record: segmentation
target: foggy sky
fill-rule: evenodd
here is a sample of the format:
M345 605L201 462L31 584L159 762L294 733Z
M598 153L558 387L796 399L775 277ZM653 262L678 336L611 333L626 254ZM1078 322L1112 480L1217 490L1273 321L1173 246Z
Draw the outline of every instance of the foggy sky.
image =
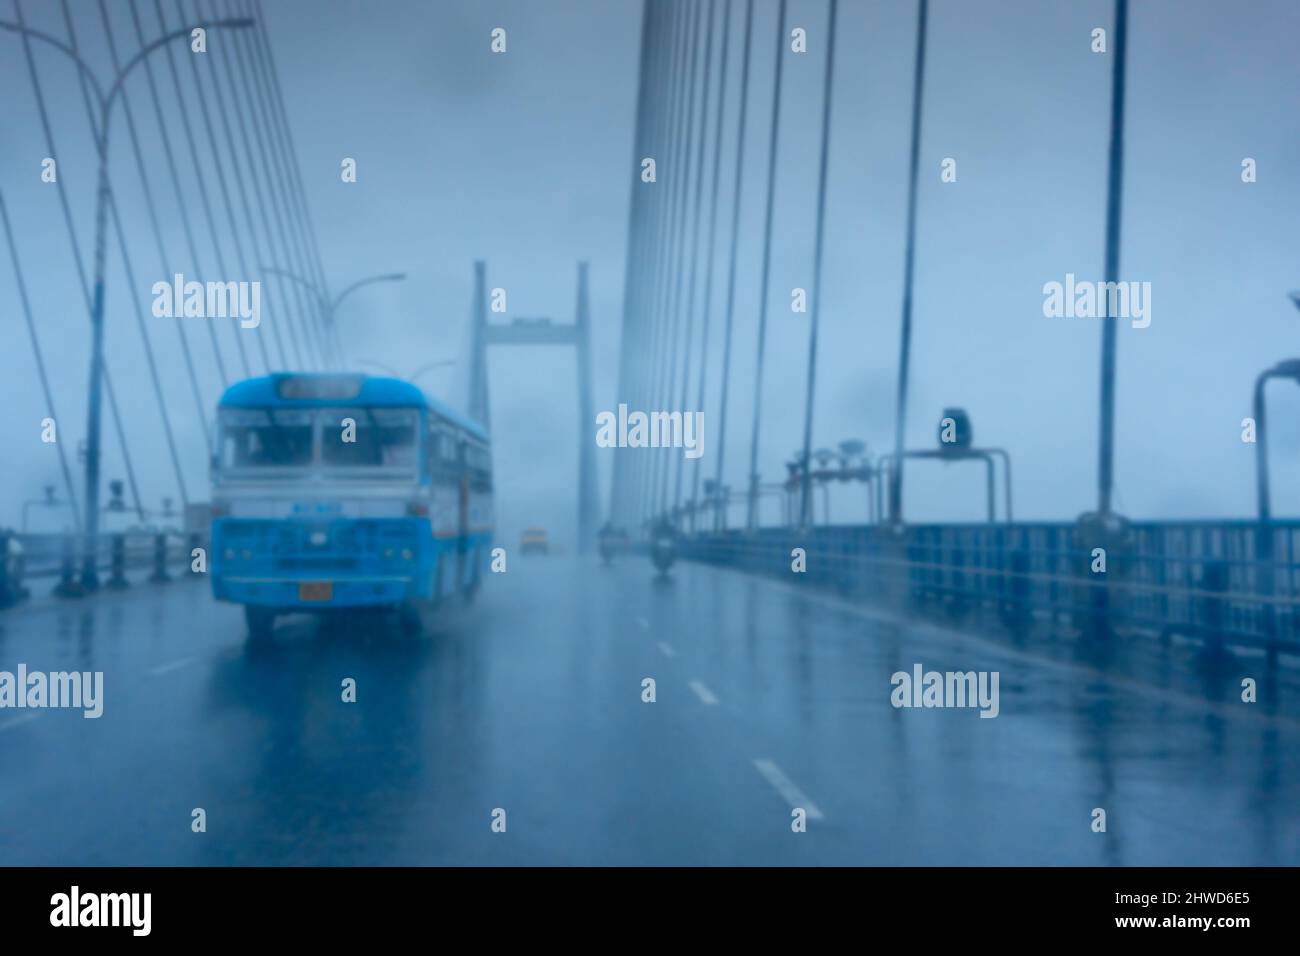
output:
M507 288L511 315L572 320L576 261L591 261L596 411L615 408L628 205L638 168L632 145L641 5L631 0L370 0L267 0L264 6L317 234L333 289L372 272L408 271L407 282L360 291L339 316L351 356L409 371L433 358L459 358L460 366L421 379L431 390L462 403L474 258L487 259L489 285ZM1100 322L1042 316L1044 282L1102 278L1111 60L1088 50L1091 29L1111 26L1111 2L932 0L922 142L909 447L931 447L942 407L961 404L972 414L977 443L1008 447L1015 461L1017 518L1065 520L1095 506ZM1116 508L1135 518L1251 515L1255 448L1239 440L1256 372L1293 353L1300 317L1285 293L1300 286L1295 254L1300 76L1293 46L1300 15L1288 0L1146 0L1131 10L1121 278L1153 283L1151 328L1119 327ZM840 7L814 448L855 436L882 450L892 444L916 3L843 1ZM786 57L760 472L774 480L801 439L808 317L789 313L790 288L810 287L826 0L791 0L787 25L808 29L809 54ZM89 325L54 187L39 181L45 145L19 40L0 32L0 174L55 390L61 440L70 454L84 432ZM108 255L108 352L146 504L176 493L145 374L133 305L143 309L158 355L194 501L207 499L205 450L179 357L176 321L149 317L150 285L163 279L122 114L113 117L112 177L138 281L128 289L116 247ZM490 370L500 526L507 538L529 523L570 537L578 439L573 355L537 348L493 354ZM727 478L739 488L747 465L776 0L758 0L744 183ZM6 467L0 475L0 522L17 525L22 501L58 479L53 450L38 437L45 414L6 248L0 248L0 314L5 318ZM195 275L160 154L162 134L177 150L207 278L242 279L222 211L216 216L230 275L218 276L170 81L163 84L167 129L159 130L141 74L127 83L173 268ZM71 195L83 255L90 256L95 158L74 73L57 52L39 50L37 63L54 122L60 180ZM907 516L918 521L980 518L979 469L923 463L908 469ZM1279 384L1269 395L1276 514L1300 511L1298 390ZM711 473L725 282L715 279L704 466ZM70 4L85 55L108 71L98 3ZM220 391L204 328L186 325L209 408ZM735 93L743 3L735 0L724 170L735 147ZM59 4L24 0L29 24L66 37ZM119 47L135 49L126 0L108 2ZM836 488L835 518L860 519L860 491ZM111 421L105 417L105 478L122 477ZM509 53L494 57L487 44L493 26L508 29ZM180 61L183 97L198 123L189 62ZM357 159L358 183L340 182L341 158ZM1258 161L1258 183L1241 183L1242 158ZM939 182L944 157L957 159L958 182ZM725 270L729 236L720 227L715 270ZM599 452L603 491L616 452ZM142 3L148 33L158 33L153 2ZM729 210L731 176L723 176L722 210ZM233 332L220 328L221 344L233 357ZM0 0L0 19L12 19L13 0Z

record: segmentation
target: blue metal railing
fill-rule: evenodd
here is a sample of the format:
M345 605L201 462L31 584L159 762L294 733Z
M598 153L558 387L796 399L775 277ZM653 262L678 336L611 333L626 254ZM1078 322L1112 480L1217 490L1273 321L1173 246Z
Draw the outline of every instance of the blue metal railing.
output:
M52 593L72 597L82 593L78 584L86 544L84 536L63 534L17 534L0 530L0 607L8 607L29 595L33 580L58 578ZM107 576L102 580L105 587L119 589L130 586L129 572L148 571L147 580L158 583L170 580L178 565L189 571L194 548L208 548L206 535L173 531L135 531L102 534L95 540L96 567Z
M956 619L991 612L1006 626L1021 629L1043 620L1091 631L1134 630L1194 637L1214 651L1229 645L1263 647L1271 653L1300 650L1300 564L1296 563L1300 522L1188 521L1124 523L1110 528L1084 523L913 525L897 530L882 525L817 527L801 533L786 528L681 537L683 557L773 576L791 577L794 547L807 553L803 582L870 599L901 603L914 610L932 610ZM1104 549L1105 571L1099 569L1097 548Z

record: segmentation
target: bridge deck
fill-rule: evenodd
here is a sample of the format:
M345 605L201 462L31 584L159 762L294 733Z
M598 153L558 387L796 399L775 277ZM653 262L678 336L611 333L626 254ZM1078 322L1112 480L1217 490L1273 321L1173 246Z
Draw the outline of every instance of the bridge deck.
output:
M512 560L508 574L488 581L479 602L422 639L361 618L324 628L306 619L285 624L267 651L246 650L238 609L213 604L203 582L140 587L82 602L39 601L7 611L0 634L0 669L105 671L104 717L88 721L75 711L0 711L0 861L7 864L726 863L1300 864L1300 730L1293 687L1271 687L1254 706L1238 702L1235 673L1208 684L1178 649L1110 670L1080 661L1071 646L982 638L888 616L811 590L704 565L679 565L670 581L655 583L644 560L628 558L609 570L557 557ZM890 674L916 664L939 670L1000 670L1000 717L980 720L973 710L896 710L889 704ZM797 802L813 814L806 835L790 833L790 807ZM507 834L492 834L489 823L495 807L507 809ZM1096 805L1109 813L1106 835L1088 829ZM340 681L357 679L357 703L340 702ZM644 677L657 680L657 703L640 701ZM189 830L194 807L207 812L207 833Z

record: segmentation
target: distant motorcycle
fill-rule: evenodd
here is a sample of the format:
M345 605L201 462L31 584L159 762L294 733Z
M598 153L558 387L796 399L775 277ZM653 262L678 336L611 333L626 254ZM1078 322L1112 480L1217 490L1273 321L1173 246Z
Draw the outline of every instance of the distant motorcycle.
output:
M650 550L653 564L661 575L666 575L674 562L676 557L676 535L671 528L661 528L656 530L652 538Z
M605 535L599 537L598 545L598 549L603 565L607 566L611 566L615 551L612 537Z

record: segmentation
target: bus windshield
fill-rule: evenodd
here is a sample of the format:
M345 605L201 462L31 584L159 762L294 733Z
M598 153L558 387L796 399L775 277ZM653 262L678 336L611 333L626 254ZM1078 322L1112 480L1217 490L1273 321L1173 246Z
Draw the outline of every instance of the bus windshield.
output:
M237 472L256 470L260 473L278 473L285 469L297 469L310 466L313 459L313 414L307 411L276 409L224 409L221 414L221 437L220 462L223 470Z
M418 461L418 413L412 409L370 408L363 407L328 410L321 412L321 460L325 468L344 477L380 473L407 476L415 472Z

